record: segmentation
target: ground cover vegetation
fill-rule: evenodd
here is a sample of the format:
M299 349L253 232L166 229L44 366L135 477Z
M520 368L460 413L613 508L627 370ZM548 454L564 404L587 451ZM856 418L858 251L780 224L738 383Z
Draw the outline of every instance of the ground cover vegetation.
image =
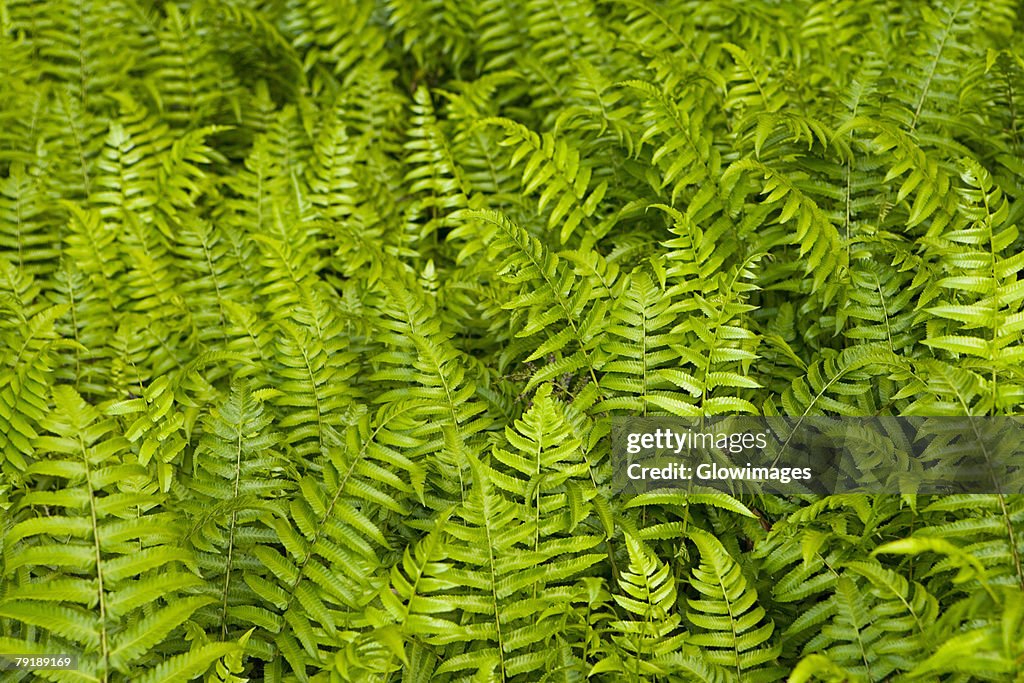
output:
M626 499L612 491L607 418L614 415L1010 415L1024 404L1024 241L1018 229L1024 209L1024 6L1013 0L194 0L0 0L0 653L77 653L77 671L5 671L3 680L98 681L776 681L1014 681L1024 666L1024 500L1011 496L845 495L806 497L657 493Z

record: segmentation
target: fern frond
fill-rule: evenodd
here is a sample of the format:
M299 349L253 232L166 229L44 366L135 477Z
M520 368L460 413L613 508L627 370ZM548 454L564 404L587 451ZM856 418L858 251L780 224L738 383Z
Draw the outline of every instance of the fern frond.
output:
M509 119L495 118L482 120L479 125L491 124L503 127L506 137L500 144L506 147L515 147L510 161L513 167L525 161L521 182L523 194L539 194L537 202L538 211L545 212L548 206L552 207L547 216L548 229L559 228L558 235L563 245L580 226L589 232L593 229L593 219L608 188L608 181L600 181L591 189L593 168L583 160L575 149L551 133L539 135L520 123Z
M555 322L564 321L567 326L547 337L527 361L563 352L560 362L551 364L530 378L530 387L567 373L588 372L591 380L598 386L593 349L597 346L599 323L606 307L601 302L588 306L593 291L588 280L577 281L573 272L560 264L557 256L548 251L540 241L502 215L484 211L471 211L460 215L464 218L476 218L493 226L492 249L504 256L498 271L509 284L520 286L517 296L504 306L517 314L518 337L534 336ZM564 351L571 341L576 349L566 355Z
M52 650L80 652L79 670L103 680L115 671L140 673L156 665L162 657L153 650L209 599L185 596L184 590L200 583L199 577L178 567L194 568L194 558L178 544L181 532L170 514L159 511L161 496L152 489L146 469L126 457L128 442L114 431L115 422L105 418L68 386L59 386L53 392L54 411L40 422L47 433L36 439L36 448L50 456L26 467L25 476L42 485L22 494L4 564L4 578L10 583L0 604L0 614L20 625L20 635L45 641ZM68 579L60 597L55 600L33 591L32 587L52 574L56 565ZM59 517L45 513L60 510ZM161 584L149 580L159 575Z
M165 14L155 32L158 43L144 65L152 79L150 92L163 118L178 126L193 128L216 119L235 94L234 78L229 68L215 57L210 27L204 25L201 12L202 4L195 4L186 13L173 4L164 6Z
M7 476L16 476L16 471L25 470L35 449L34 442L38 435L37 428L49 411L52 366L56 358L55 350L64 344L57 333L55 322L68 310L64 305L41 308L34 302L33 279L17 271L9 264L3 261L0 265L0 292L14 304L3 306L12 310L11 320L0 326L0 352L3 358L3 370L0 374L0 453L4 457L0 467Z
M689 533L700 553L701 564L693 569L692 587L700 594L700 598L688 598L687 620L699 630L687 640L692 644L705 647L706 656L710 661L733 670L739 680L774 680L779 673L773 666L781 650L780 645L770 643L774 630L774 623L766 617L766 611L758 604L756 591L749 587L740 567L715 537L700 529L692 529Z

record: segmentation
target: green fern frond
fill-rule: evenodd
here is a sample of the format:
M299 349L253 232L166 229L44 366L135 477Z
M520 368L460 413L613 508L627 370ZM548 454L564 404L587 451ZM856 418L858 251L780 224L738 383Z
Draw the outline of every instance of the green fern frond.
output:
M701 559L700 565L694 568L691 584L700 597L688 599L687 620L698 630L687 639L690 644L705 647L707 660L734 671L738 680L774 680L779 673L773 666L780 653L780 645L770 643L774 630L774 623L766 617L766 611L758 604L756 591L749 587L740 567L715 537L700 529L691 529L689 535L697 546Z
M37 450L50 456L26 467L25 476L41 485L21 495L20 510L8 532L4 577L18 576L23 590L8 590L0 604L0 615L20 625L15 637L44 641L52 651L80 653L79 670L104 681L115 671L140 673L158 665L163 657L153 649L210 599L186 595L186 590L200 584L192 555L178 544L181 531L170 514L160 511L161 496L152 489L146 469L128 457L128 441L114 431L115 421L106 419L72 389L62 385L53 390L54 412L40 421L46 433L35 440ZM31 589L52 574L57 566L67 578L59 595L49 596Z
M506 147L515 147L511 157L511 167L525 161L521 182L523 194L539 194L537 201L538 211L544 212L550 204L551 209L547 216L547 226L553 230L558 227L559 240L563 245L580 226L589 232L593 229L593 219L609 186L607 181L598 182L591 190L593 168L582 159L577 151L551 133L539 135L520 123L506 118L483 119L478 125L497 125L504 129L506 137L500 144Z

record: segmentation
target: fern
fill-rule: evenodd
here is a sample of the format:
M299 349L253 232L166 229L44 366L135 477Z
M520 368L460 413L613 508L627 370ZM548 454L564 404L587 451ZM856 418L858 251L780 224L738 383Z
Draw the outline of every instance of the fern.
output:
M999 437L988 463L1001 473L986 494L737 494L692 488L620 492L610 427L621 418L699 419L762 414L805 426L822 417L872 417L879 428L847 434L866 446L857 466L886 480L885 460L929 471L928 486L956 486L961 433L987 441L989 421L1017 418L1023 401L1024 64L1018 2L851 0L309 0L5 0L0 22L0 654L78 655L78 670L5 668L4 680L293 682L496 681L1007 681L1021 679L1024 518L1014 432Z
M80 652L80 672L105 681L116 672L136 676L176 652L163 650L165 639L210 599L187 595L187 590L201 584L192 555L179 545L181 533L169 512L160 511L161 496L152 489L145 467L126 454L127 441L114 431L114 421L104 418L69 387L53 389L54 412L42 422L46 432L36 440L38 449L52 456L26 467L25 474L36 485L25 493L6 536L5 578L17 577L17 588L6 592L0 606L2 616L17 625L7 640L7 647L42 642L53 651ZM54 579L55 570L59 571L58 591L43 588Z
M685 633L681 632L681 618L676 609L677 593L674 577L667 564L662 563L642 543L627 535L626 542L630 560L629 568L619 575L621 594L614 596L615 601L632 618L608 623L615 634L612 639L620 650L632 655L626 662L617 654L598 663L590 674L617 671L639 680L641 673L663 673L657 662L671 653L685 640Z
M234 386L227 402L217 414L209 417L203 439L193 456L194 476L188 479L188 488L197 495L187 497L190 526L185 537L197 551L197 559L218 601L204 608L196 618L218 627L221 638L226 639L238 622L257 622L266 612L255 593L248 589L242 579L244 568L258 562L253 553L254 547L268 536L260 522L282 515L284 511L276 503L277 498L290 487L284 478L288 468L274 449L279 435L268 431L270 417L265 414L259 395L248 383L240 382Z
M688 642L708 648L707 657L712 662L735 670L737 678L744 680L770 680L777 675L771 668L762 666L776 659L777 649L767 644L774 630L772 622L764 621L765 611L757 602L756 593L748 589L740 568L715 538L698 529L690 532L701 556L701 565L694 569L693 588L703 597L688 600L689 608L687 619L702 632L691 637Z
M550 204L551 208L547 222L549 227L560 225L559 238L563 245L580 225L593 230L593 218L608 188L607 181L600 182L590 189L593 170L578 153L551 134L539 135L514 121L496 118L491 123L504 127L506 137L500 144L510 147L515 146L511 162L512 166L525 161L521 183L523 194L539 193L537 204L538 210L543 212Z

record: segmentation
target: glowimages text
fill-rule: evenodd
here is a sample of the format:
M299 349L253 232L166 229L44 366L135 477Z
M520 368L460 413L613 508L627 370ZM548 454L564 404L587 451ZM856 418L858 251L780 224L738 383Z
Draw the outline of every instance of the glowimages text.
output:
M631 463L627 468L626 473L630 480L645 481L659 480L664 481L695 480L700 481L724 481L777 482L785 485L793 481L808 481L812 479L811 467L766 467L752 466L749 462L744 466L723 466L713 462L696 464L670 463L652 467L637 463Z

